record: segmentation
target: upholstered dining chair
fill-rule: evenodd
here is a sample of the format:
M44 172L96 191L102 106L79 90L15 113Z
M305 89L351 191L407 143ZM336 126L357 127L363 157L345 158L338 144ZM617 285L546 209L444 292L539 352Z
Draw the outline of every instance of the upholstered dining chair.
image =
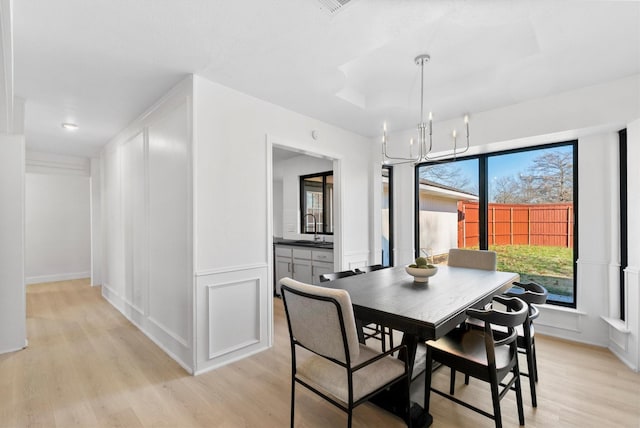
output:
M347 270L345 271L336 272L330 273L322 274L319 276L320 282L325 282L332 281L336 279L352 276L358 274L354 271L352 270Z
M484 309L469 308L466 315L484 322L484 329L468 329L458 328L438 340L431 340L426 342L427 349L426 360L427 367L431 367L435 360L451 368L453 372L457 371L489 383L493 402L493 414L487 412L446 393L431 387L432 374L430 369L425 372L425 396L424 409L428 413L430 404L430 393L433 392L494 420L496 428L500 428L502 424L500 401L511 389L515 390L520 425L524 425L524 415L518 359L517 338L515 327L524 323L528 316L528 309L525 302L515 297L494 296L493 301L500 303L506 307L507 311L488 307ZM498 338L494 337L493 325L506 327L508 334Z
M448 264L449 266L470 268L488 270L497 270L497 255L495 251L481 250L471 250L465 249L453 248L449 250L448 257Z
M391 356L392 353L407 347L401 346L382 353L359 343L351 299L347 291L305 284L286 277L280 281L290 337L292 370L291 395L291 427L294 427L296 382L322 397L348 414L347 426L351 428L353 409L376 394L392 385L401 383L406 398L405 409L408 415L410 403L409 393L410 379L408 364ZM298 351L301 347L311 352L300 359ZM407 418L410 427L412 422Z
M363 339L366 341L368 339L374 339L380 341L382 351L386 351L387 336L389 340L390 347L393 348L393 344L392 331L379 324L372 323L362 326ZM321 283L330 281L363 273L365 273L351 270L322 274L319 278Z
M381 341L381 348L384 352L386 349L387 340L388 340L390 349L394 347L393 336L393 330L388 327L383 326L379 324L375 324L371 323L363 327L365 339L373 339ZM362 274L380 270L386 268L381 264L375 264L361 267L355 269L356 274Z
M380 270L386 268L381 264L376 264L374 265L365 266L358 268L356 268L355 271L357 274L368 273L374 271Z

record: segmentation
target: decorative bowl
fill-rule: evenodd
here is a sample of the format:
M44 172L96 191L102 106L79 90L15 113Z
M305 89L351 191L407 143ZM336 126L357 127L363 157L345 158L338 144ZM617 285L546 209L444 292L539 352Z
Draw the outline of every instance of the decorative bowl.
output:
M418 268L407 266L406 265L405 269L408 274L414 276L414 282L423 283L428 283L430 277L437 273L437 267L429 268Z

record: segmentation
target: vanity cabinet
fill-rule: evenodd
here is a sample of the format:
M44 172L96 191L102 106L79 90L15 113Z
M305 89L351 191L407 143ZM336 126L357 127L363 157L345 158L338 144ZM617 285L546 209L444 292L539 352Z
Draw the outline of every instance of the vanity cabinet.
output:
M312 253L312 284L320 284L319 276L323 274L330 273L334 272L333 255L333 250L313 250Z
M319 277L321 274L333 272L333 251L328 249L314 249L275 244L274 254L274 276L275 284L274 291L276 295L280 295L280 278L289 277L301 282L318 285L320 282Z

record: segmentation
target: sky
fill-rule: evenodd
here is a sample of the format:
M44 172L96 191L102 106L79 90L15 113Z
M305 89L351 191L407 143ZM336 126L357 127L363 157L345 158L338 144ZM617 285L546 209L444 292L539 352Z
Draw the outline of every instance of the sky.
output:
M518 152L501 155L489 156L488 161L489 177L491 189L491 182L500 178L505 177L513 176L517 177L520 173L526 173L533 160L538 156L547 151L571 152L573 148L570 145L551 148ZM478 182L478 159L470 159L456 162L457 168L465 175L469 178L469 182L474 183Z

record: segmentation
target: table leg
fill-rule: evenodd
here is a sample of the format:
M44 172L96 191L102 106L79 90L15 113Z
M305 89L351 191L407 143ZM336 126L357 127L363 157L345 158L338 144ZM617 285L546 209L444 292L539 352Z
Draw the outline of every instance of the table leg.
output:
M432 423L433 417L428 413L417 403L411 402L409 412L406 411L405 404L407 399L406 395L408 392L402 384L396 384L389 389L378 394L369 401L388 411L399 416L406 422L411 418L412 427L416 428L429 427ZM414 364L418 340L416 336L404 334L402 344L406 346L406 351L404 350L399 353L398 358L408 362L409 369L409 373L412 373Z
M365 344L364 330L363 329L364 324L360 319L356 319L356 326L358 337L358 341L363 344Z

